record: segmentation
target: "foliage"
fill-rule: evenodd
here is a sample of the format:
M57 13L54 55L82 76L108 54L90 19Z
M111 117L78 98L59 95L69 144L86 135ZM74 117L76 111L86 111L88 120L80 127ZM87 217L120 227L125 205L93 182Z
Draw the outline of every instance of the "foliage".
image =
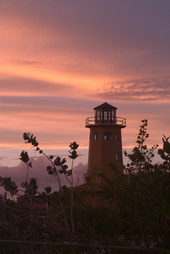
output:
M111 204L116 205L119 221L117 229L117 233L123 236L125 242L130 243L134 242L137 245L143 245L147 247L155 246L159 247L170 248L169 242L170 232L170 206L169 202L170 198L170 184L169 157L169 145L168 138L164 137L163 149L159 149L158 152L164 161L160 165L152 163L152 158L154 157L154 153L158 145L153 146L152 148L148 148L146 144L146 139L150 136L147 132L147 120L143 120L137 139L137 145L129 155L126 151L125 154L130 160L126 166L125 164L125 170L126 174L121 174L118 170L114 168L115 172L115 179L106 179L108 184L104 189L104 195Z
M39 193L37 180L29 177L29 169L33 166L27 152L23 150L20 155L20 159L25 163L27 169L26 174L26 178L20 189L10 177L0 177L0 185L4 187L11 195L14 199L7 199L5 202L0 200L0 239L18 241L18 244L1 244L4 254L11 253L48 253L52 254L63 253L82 253L77 244L96 244L130 246L147 247L152 251L152 247L170 249L169 241L170 237L170 150L169 137L163 136L163 147L157 150L163 162L158 165L152 162L158 145L148 148L146 143L149 136L147 130L148 120L142 120L136 144L131 153L124 152L129 161L125 167L125 174L120 173L120 171L114 167L115 175L115 179L107 179L99 171L94 171L92 175L86 175L89 184L93 184L95 177L102 177L106 180L106 185L100 186L101 190L98 194L105 205L101 205L97 207L88 207L84 201L89 193L85 192L75 191L75 185L73 181L74 167L74 161L78 156L77 152L78 144L74 142L70 144L69 157L71 160L71 166L68 166L66 159L58 156L48 155L40 148L39 143L34 135L30 133L23 133L24 142L28 144L40 154L46 157L49 163L47 167L47 174L56 179L56 191L52 190L51 186L45 187L43 192ZM77 246L72 250L71 248L54 246L52 244L57 242L62 243L72 243ZM35 244L27 244L23 245L22 241L45 243L50 242L51 245ZM69 186L62 185L61 179L61 175L65 177ZM118 253L129 253L123 251ZM95 192L91 194L95 197ZM100 253L99 249L95 252Z
M10 192L11 196L12 196L18 193L18 188L15 182L11 180L11 177L0 177L0 186L2 186L6 189L5 190Z
M73 191L74 187L73 178L74 161L78 156L77 149L79 145L75 142L70 144L69 157L71 160L71 166L69 169L65 158L55 157L51 155L49 156L39 147L39 143L34 135L30 133L24 133L23 137L26 144L31 144L33 149L47 158L49 164L47 167L47 173L57 180L58 191L52 192L51 186L46 186L41 194L38 190L37 180L34 178L29 178L29 170L32 166L32 164L28 154L26 151L22 151L20 155L20 160L24 162L27 168L26 179L21 185L20 189L10 177L0 177L0 185L3 186L6 191L10 193L12 197L17 196L18 198L13 203L9 202L9 205L5 202L1 211L1 221L2 221L0 233L1 236L4 240L3 233L6 231L5 228L9 228L7 235L14 240L30 240L34 241L39 240L49 240L60 238L64 239L69 232L74 232L74 198ZM68 182L70 188L63 186L59 175L64 175ZM12 215L10 221L9 219L5 224L6 218L2 217L4 213L8 215L11 213L5 212L11 210ZM11 222L13 229L10 233ZM32 252L33 248L31 247L30 251Z
M133 172L139 173L148 171L152 171L153 167L152 161L154 156L154 153L158 146L159 145L155 145L151 148L149 150L146 144L146 141L149 136L149 132L148 134L147 129L148 122L146 119L141 121L142 123L138 134L136 144L137 142L137 146L134 147L131 154L128 154L125 150L125 156L127 156L130 160L130 162L126 165L125 170L130 173Z
M163 164L163 168L167 169L165 170L170 170L170 144L168 140L169 140L170 136L167 138L164 134L162 139L163 143L163 148L158 150L158 153L164 161Z

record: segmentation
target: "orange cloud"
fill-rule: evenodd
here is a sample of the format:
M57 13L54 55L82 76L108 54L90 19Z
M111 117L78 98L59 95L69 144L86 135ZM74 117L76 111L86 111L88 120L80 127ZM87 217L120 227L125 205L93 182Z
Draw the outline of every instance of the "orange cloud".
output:
M82 76L69 75L68 74L63 72L63 73L55 71L51 71L46 69L38 68L29 68L26 66L20 66L10 65L6 66L2 66L0 71L4 74L12 75L15 77L29 78L33 80L38 80L55 84L59 83L64 85L69 86L75 90L74 97L76 94L76 89L79 94L81 90L82 91L87 94L87 91L91 90L98 86L98 84L99 80L95 78L91 78ZM53 94L49 89L48 94ZM42 92L40 89L39 94L42 94L43 90ZM32 94L31 91L26 95ZM91 87L90 83L91 84L93 85Z

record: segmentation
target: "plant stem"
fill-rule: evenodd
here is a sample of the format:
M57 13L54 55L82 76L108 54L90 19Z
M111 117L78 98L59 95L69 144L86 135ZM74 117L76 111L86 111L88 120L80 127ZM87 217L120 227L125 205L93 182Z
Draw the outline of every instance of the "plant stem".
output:
M72 232L76 231L74 229L74 218L73 220L74 214L74 209L73 211L74 207L74 201L73 186L74 186L73 179L73 173L71 175L71 201L70 199L71 203L71 209L70 207L71 210L70 211L71 215L70 213L71 218L71 222ZM72 158L72 164L71 168L72 172L73 172L73 167L74 161Z
M26 179L26 183L28 183L28 178L29 170L29 166L27 164L27 168Z

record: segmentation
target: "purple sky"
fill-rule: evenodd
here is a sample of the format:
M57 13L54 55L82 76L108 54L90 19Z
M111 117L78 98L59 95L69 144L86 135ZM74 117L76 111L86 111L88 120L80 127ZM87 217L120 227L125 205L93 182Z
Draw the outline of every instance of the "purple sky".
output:
M123 130L123 145L126 149L134 146L141 119L148 119L149 123L148 129L150 133L149 145L161 144L162 135L170 135L170 16L170 0L164 0L68 0L0 0L0 117L1 121L0 128L1 137L0 150L1 166L13 166L19 164L18 158L21 150L29 148L24 145L22 138L23 132L33 132L37 137L42 147L54 153L66 153L69 143L75 140L80 144L81 159L83 163L87 163L88 136L89 132L84 126L85 119L93 114L93 108L106 101L118 108L117 115L127 119L127 128Z

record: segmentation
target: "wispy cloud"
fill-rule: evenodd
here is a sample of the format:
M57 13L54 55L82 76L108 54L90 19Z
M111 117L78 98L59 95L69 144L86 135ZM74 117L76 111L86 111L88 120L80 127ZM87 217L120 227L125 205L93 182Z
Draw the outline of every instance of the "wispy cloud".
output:
M95 96L101 98L114 99L112 100L119 101L121 100L126 101L166 101L170 99L170 78L166 78L162 79L158 78L146 78L142 79L136 79L121 81L114 82L110 81L105 83L96 93Z

